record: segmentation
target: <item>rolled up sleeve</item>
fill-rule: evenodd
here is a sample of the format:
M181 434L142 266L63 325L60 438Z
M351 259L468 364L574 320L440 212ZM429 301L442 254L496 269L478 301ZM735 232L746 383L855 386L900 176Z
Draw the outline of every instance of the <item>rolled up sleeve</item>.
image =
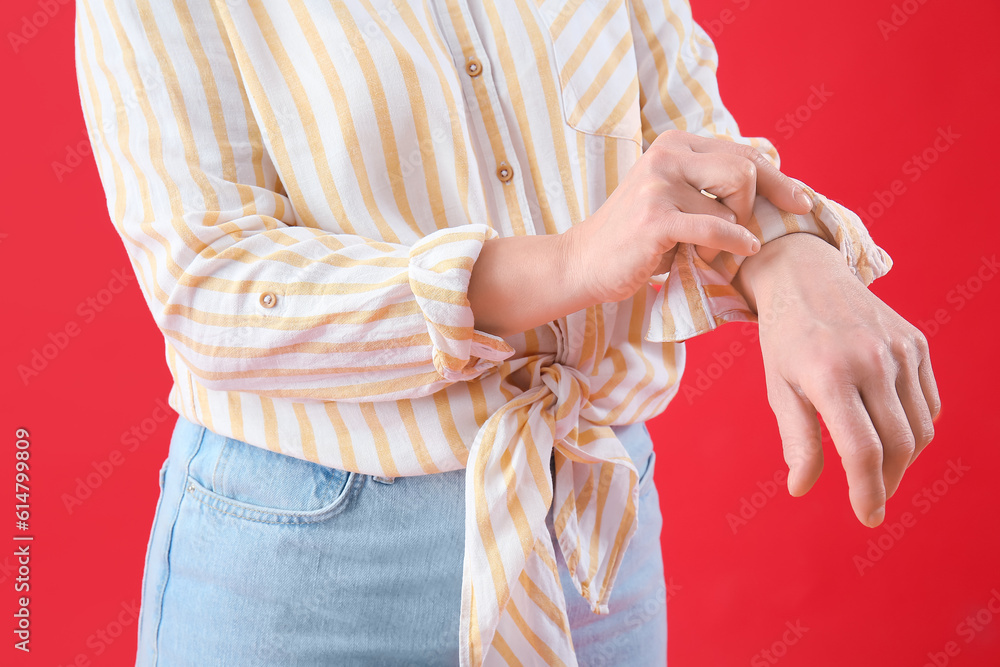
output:
M737 123L722 102L716 78L718 56L710 37L693 19L689 4L684 0L664 2L634 1L630 6L640 88L643 151L662 133L673 129L754 146L776 167L780 168L780 156L768 138L741 136ZM681 244L668 273L651 281L662 285L654 304L645 339L651 342L679 342L711 330L726 322L757 320L744 298L731 283L745 257L722 251L711 264L704 262L691 244ZM756 197L749 228L764 244L791 233L812 233L838 248L855 275L866 285L885 274L893 264L888 254L876 245L858 215L794 178L813 202L812 210L805 214L794 214L778 208L762 195Z

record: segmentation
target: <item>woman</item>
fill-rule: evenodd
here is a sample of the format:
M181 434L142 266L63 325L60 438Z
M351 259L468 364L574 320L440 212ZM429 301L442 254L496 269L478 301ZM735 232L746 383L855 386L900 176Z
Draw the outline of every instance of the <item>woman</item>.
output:
M817 409L835 405L844 417L830 426L846 463L858 520L873 526L911 458L930 440L937 399L923 338L863 287L891 266L854 214L777 171L777 154L767 139L743 137L717 95L714 48L684 2L465 2L265 2L78 0L77 57L81 99L110 211L165 341L177 420L147 550L136 664L663 664L666 656L666 619L653 446L644 422L661 413L676 391L685 360L682 341L728 321L761 319L761 338L794 493L804 493L819 474ZM871 362L841 341L846 328L908 362L863 391L895 399L870 415L858 395L830 397L809 379L827 371L847 375ZM860 458L866 433L879 440L879 459Z

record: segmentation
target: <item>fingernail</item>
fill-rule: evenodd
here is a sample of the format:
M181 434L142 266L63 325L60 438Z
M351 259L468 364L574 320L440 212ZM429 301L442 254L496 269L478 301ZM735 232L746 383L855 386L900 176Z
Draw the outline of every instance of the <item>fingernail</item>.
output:
M760 249L760 241L755 237L751 240L751 245L752 253L757 253Z
M809 196L800 188L797 185L794 189L794 197L801 205L808 206L811 210L812 206L812 202Z
M884 505L871 513L868 517L868 525L873 528L878 526L884 518L885 514L885 510Z

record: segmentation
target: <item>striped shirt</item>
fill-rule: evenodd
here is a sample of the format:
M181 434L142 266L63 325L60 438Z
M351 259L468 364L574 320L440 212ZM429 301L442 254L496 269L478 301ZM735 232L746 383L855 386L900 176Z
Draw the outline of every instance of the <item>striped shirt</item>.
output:
M186 418L224 436L336 468L392 478L466 468L466 529L459 663L576 665L563 594L583 595L595 613L606 614L617 570L636 525L637 469L609 426L654 419L675 395L684 361L683 340L731 321L755 320L744 299L730 284L743 258L724 252L707 265L689 245L682 245L668 274L654 277L629 300L598 304L519 334L503 337L476 330L466 290L484 241L501 236L562 233L598 209L659 132L675 129L754 145L778 165L775 147L763 137L743 137L718 95L715 48L684 0L422 0L351 0L332 2L297 0L77 0L76 61L81 103L110 212L164 341L173 382L168 403ZM757 197L751 228L764 243L794 231L813 232L837 247L865 285L892 266L854 213L805 186L814 209L794 216ZM544 518L549 508L576 593L562 591Z

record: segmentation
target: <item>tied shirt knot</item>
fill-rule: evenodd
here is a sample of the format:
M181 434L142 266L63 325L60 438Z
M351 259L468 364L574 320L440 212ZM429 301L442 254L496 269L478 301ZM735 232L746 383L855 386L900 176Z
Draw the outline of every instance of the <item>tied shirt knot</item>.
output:
M577 665L552 539L545 521L550 508L558 544L577 592L587 600L594 613L609 614L608 601L621 560L637 525L638 470L607 420L615 405L591 402L590 361L581 358L582 336L564 336L563 331L584 331L593 314L590 308L549 323L559 339L558 353L539 356L529 362L530 386L492 414L479 430L470 449L466 469L466 519L460 642L461 665L480 665L494 650L503 654L512 642L528 642L545 655L547 664ZM526 619L541 619L529 627ZM554 456L555 478L549 463Z

